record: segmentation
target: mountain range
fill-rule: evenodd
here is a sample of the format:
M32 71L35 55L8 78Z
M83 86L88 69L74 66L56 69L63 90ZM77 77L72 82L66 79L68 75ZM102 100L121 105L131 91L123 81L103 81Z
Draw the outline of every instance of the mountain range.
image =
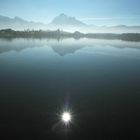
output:
M129 26L123 25L113 26L107 27L109 26L102 26L88 25L82 22L74 17L68 16L64 14L60 14L60 15L56 17L48 24L43 23L39 22L29 21L23 19L19 17L11 18L4 16L0 16L0 29L11 28L15 30L24 30L28 29L32 30L32 29L36 30L40 29L45 30L54 30L59 28L59 29L71 32L73 32L77 30L83 32L101 33L129 33L127 32L134 33L140 33L140 26Z
M11 28L17 30L31 29L44 28L46 25L45 24L36 22L30 21L25 20L19 17L11 18L4 16L0 16L0 29Z

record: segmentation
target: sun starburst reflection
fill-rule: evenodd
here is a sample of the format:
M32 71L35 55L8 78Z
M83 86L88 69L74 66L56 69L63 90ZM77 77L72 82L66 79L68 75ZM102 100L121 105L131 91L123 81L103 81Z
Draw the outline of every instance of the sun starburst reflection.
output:
M68 124L71 120L71 113L69 112L63 112L61 118L62 121L66 124Z

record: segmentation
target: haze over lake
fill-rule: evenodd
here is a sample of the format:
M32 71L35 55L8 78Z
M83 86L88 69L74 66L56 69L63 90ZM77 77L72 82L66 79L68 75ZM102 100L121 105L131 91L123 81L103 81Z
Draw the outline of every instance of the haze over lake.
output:
M76 40L71 38L58 40L52 39L18 39L0 39L0 122L0 128L2 135L6 138L14 137L14 138L23 140L28 139L45 139L49 138L64 139L84 139L88 138L105 139L117 138L122 139L136 139L140 138L139 131L140 119L140 95L139 97L140 89L140 42L130 42L118 40L84 39L86 38ZM64 132L63 126L57 124L59 120L57 113L61 112L66 107L71 109L74 115L73 123L68 130L68 132Z

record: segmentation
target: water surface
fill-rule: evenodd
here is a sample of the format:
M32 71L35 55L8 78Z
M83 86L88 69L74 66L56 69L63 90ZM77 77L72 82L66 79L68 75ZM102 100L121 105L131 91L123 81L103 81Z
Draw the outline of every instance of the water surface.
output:
M0 128L3 138L13 138L22 140L33 139L66 139L94 139L140 139L140 56L140 43L115 40L82 39L78 40L70 39L59 40L37 39L0 39ZM72 124L66 129L63 124L59 123L60 119L59 113L63 111L66 108L71 109L74 115Z

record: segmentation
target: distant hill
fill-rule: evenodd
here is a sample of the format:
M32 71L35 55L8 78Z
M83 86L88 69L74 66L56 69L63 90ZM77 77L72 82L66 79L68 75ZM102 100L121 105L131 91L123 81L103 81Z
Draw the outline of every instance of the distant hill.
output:
M71 17L64 14L60 14L59 16L55 17L51 23L50 24L50 25L59 26L61 25L66 26L85 26L87 25L82 22L78 20L74 17Z
M0 29L11 28L16 30L31 29L38 29L46 27L46 25L42 23L35 22L29 21L27 21L19 17L11 18L4 16L0 16Z

